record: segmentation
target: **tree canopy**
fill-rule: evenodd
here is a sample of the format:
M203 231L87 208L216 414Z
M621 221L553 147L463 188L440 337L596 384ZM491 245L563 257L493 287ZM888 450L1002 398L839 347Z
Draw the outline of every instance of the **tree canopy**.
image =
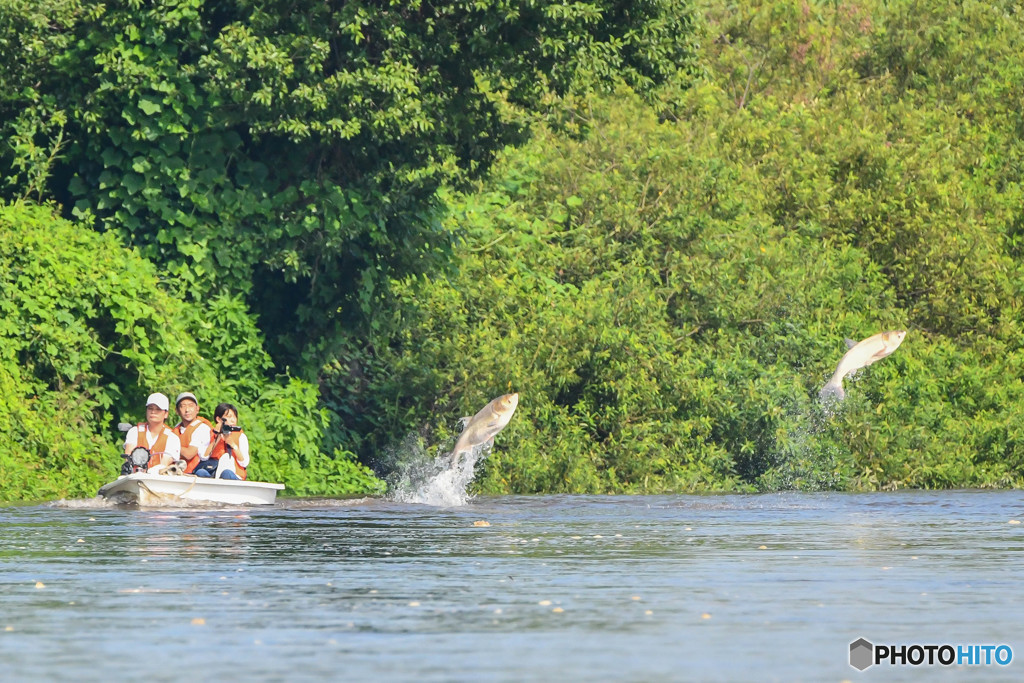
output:
M0 300L11 313L5 351L9 408L23 418L22 406L75 404L66 432L91 464L73 472L51 456L47 437L11 436L14 469L64 473L27 491L87 491L101 475L95 451L115 421L137 413L137 402L152 389L192 388L207 405L230 398L252 410L244 420L275 455L256 459L254 469L285 478L292 493L369 490L376 485L343 441L339 418L349 407L322 401L318 380L339 349L356 346L389 315L392 282L449 268L454 254L443 192L484 177L501 149L529 138L532 117L556 110L561 95L607 89L622 81L652 97L658 86L696 69L695 20L687 4L661 0L562 3L528 0L427 3L210 0L84 2L80 0L0 0L0 212L11 273ZM49 257L28 263L35 244ZM39 323L44 336L18 336Z
M57 0L43 6L5 0L10 14L4 39L13 46L23 32L30 36L22 59L8 70L0 119L16 143L2 159L22 172L40 198L55 198L80 220L116 234L199 293L242 292L258 316L279 366L298 363L353 327L368 324L393 278L435 270L448 262L448 235L440 226L439 186L480 176L503 146L526 139L524 112L539 110L550 95L592 89L621 79L646 90L695 64L692 20L684 5L664 0L562 3L515 0L431 3L204 0L94 4ZM25 189L25 178L9 196Z
M370 3L181 1L161 3L0 0L0 152L5 201L0 208L0 306L7 314L0 352L0 462L5 498L89 489L102 474L97 449L152 387L197 389L208 404L235 398L260 450L253 468L304 495L374 490L396 448L433 456L453 440L457 419L510 389L521 392L520 408L485 465L477 490L489 492L609 492L1013 486L1024 484L1024 425L1021 417L1024 118L1018 105L1024 26L1015 3L762 0L692 6L669 1ZM843 338L863 338L888 328L909 330L898 352L847 380L847 399L838 407L822 406L817 393L844 353Z
M510 384L521 392L520 408L487 466L481 489L490 492L835 489L1020 485L1024 476L1024 429L1021 421L1022 329L1020 115L1006 84L1021 82L1018 54L1024 31L1012 4L964 3L954 11L940 2L815 4L771 0L739 6L714 3L707 12L700 57L707 73L682 92L669 92L653 107L627 92L575 100L574 113L592 133L568 136L560 126L539 129L533 142L509 151L477 190L454 195L452 223L462 234L455 274L401 282L404 306L368 350L353 350L364 377L338 367L325 386L326 396L358 396L352 431L386 441L415 432L428 444L445 443L454 425L436 416L468 413ZM910 329L898 352L849 380L848 398L837 411L821 405L816 395L844 353L843 338L860 339L885 329Z

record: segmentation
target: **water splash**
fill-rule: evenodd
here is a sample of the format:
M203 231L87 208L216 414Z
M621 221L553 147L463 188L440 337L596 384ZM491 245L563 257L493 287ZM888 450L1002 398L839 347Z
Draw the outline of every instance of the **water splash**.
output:
M96 497L87 499L62 499L51 501L46 504L51 507L73 509L91 509L114 508L117 506L115 502L109 499L97 495Z
M407 438L397 453L392 453L393 474L387 478L389 491L387 498L396 502L422 504L443 507L455 507L467 505L473 497L467 491L473 479L475 466L489 452L490 447L482 445L476 446L469 452L464 452L455 465L450 462L450 444L439 448L432 454L411 438Z
M840 451L827 437L830 421L843 410L841 403L837 401L829 405L807 406L802 410L796 406L788 412L787 420L792 426L784 436L778 435L774 438L768 459L769 468L761 477L762 484L770 490L826 491L841 488L842 482Z
M798 400L784 408L784 417L781 422L786 425L785 431L779 431L770 437L761 462L764 469L757 479L761 488L771 491L789 490L818 491L838 490L843 488L845 479L850 475L848 457L836 440L837 418L841 418L857 398L840 399L834 396L816 397L808 401ZM855 384L863 374L858 371L846 377L847 385Z
M820 397L819 395L818 404L820 406L821 414L825 419L831 419L839 414L842 410L843 403L844 399L840 399L837 395L832 394Z
M825 419L830 420L843 412L843 405L847 398L840 398L834 394L828 394L822 397L819 393L819 403L823 415ZM844 390L852 389L855 384L865 375L864 368L860 368L847 375L844 380Z

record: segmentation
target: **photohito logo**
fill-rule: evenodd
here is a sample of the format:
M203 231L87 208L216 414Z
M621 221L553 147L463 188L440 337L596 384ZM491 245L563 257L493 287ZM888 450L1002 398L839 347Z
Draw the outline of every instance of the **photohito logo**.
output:
M993 665L1006 666L1011 663L1013 655L1012 648L1006 644L994 645L985 644L955 645L948 644L934 645L874 645L863 637L850 643L849 665L861 672L874 665L906 666L936 665L947 666L989 666Z

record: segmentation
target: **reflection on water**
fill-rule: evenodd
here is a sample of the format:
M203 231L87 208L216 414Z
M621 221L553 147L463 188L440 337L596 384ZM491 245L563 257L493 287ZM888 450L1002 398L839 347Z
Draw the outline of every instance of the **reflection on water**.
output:
M865 495L779 494L754 496L550 497L480 498L463 507L439 508L382 500L281 500L271 508L137 510L87 500L0 508L0 666L2 680L231 680L284 681L321 679L472 680L843 680L865 675L847 666L848 643L859 637L890 643L1009 643L1016 660L1006 668L928 670L937 678L1019 679L1024 660L1024 621L1019 577L1024 538L1023 493L1015 492L915 492ZM910 667L885 669L885 680L912 680L923 673Z

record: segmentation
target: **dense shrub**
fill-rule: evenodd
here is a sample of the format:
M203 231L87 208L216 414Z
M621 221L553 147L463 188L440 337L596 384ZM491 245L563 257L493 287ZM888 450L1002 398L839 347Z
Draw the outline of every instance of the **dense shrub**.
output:
M100 485L119 471L120 436L113 428L116 422L142 420L147 393L159 390L173 397L186 388L200 396L207 415L218 401L230 401L240 406L244 425L253 432L254 469L280 475L292 493L360 493L378 486L345 452L322 456L317 450L322 437L325 418L316 410L316 388L267 380L262 373L269 364L257 330L239 300L216 299L207 306L185 303L161 289L158 268L123 246L113 234L100 234L59 218L50 207L15 203L0 208L0 500L93 495Z
M795 4L775 1L710 14L706 80L687 91L671 93L658 113L629 96L579 100L573 111L592 133L578 137L540 130L533 144L509 152L479 192L453 198L452 227L463 235L454 275L399 282L406 306L371 350L328 375L343 392L355 387L378 425L352 420L363 431L417 434L438 444L451 432L450 415L466 414L510 385L523 393L520 410L489 461L480 490L493 492L1008 486L1022 481L1019 407L1022 273L1015 238L1020 225L1017 175L999 170L1022 149L1016 121L987 90L971 101L961 92L956 109L934 107L941 85L910 97L899 73L856 74L886 29L913 41L903 24L921 21L899 9L838 7L815 17ZM845 350L841 340L896 328L911 330L897 354L848 380L850 398L834 412L818 404L817 393ZM990 50L982 82L1017 73L1009 54ZM1006 44L1017 44L1020 26L982 11ZM735 71L742 64L764 66L751 71L741 92ZM934 13L931 20L964 28L964 18ZM967 34L980 41L994 30L983 24Z
M253 466L259 476L288 480L292 492L320 495L374 489L367 463L383 475L396 448L434 454L452 442L458 420L509 389L521 391L520 408L484 466L478 490L492 493L1019 486L1024 478L1021 410L1024 121L1019 102L1024 25L1013 2L711 2L699 18L669 2L650 3L615 26L615 2L547 6L539 44L504 63L530 14L504 14L497 3L446 5L438 22L369 5L361 37L345 8L189 2L174 3L174 21L134 4L101 11L70 0L48 0L41 10L23 2L0 29L0 47L23 39L26 49L0 68L7 198L73 193L82 219L111 231L104 237L57 222L48 210L17 205L4 208L1 385L4 495L58 491L62 480L96 478L95 453L113 419L132 414L150 386L201 390L206 408L223 399L241 403L244 425L269 450ZM847 380L848 398L838 407L821 406L817 393L846 349L841 341L896 327L910 331L897 353ZM341 26L352 57L321 49L323 34ZM501 41L474 43L482 19L510 31ZM453 31L451 44L427 44L420 31ZM78 42L69 38L99 20L107 23ZM617 92L579 86L620 80ZM149 262L119 246L136 244Z

